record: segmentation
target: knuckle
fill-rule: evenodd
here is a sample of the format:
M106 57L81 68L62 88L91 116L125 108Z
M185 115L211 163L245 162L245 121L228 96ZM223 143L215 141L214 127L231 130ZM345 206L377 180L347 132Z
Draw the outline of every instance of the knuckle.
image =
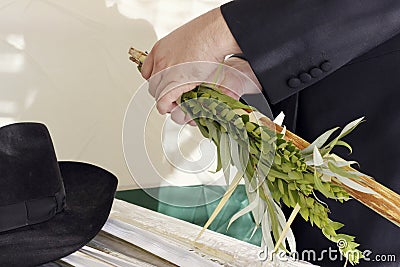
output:
M158 101L156 105L158 112L162 115L166 115L164 114L168 113L168 108L165 103L164 101Z
M165 55L158 55L157 58L154 63L154 68L153 72L156 73L163 70L167 67L167 59Z

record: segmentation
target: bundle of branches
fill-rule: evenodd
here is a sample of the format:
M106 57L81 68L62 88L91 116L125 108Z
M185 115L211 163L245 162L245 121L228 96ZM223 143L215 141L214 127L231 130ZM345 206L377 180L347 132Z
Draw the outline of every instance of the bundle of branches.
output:
M266 247L271 257L275 251L292 252L296 250L295 241L290 225L298 211L303 219L318 227L329 240L338 244L340 251L351 264L356 264L363 257L353 236L337 232L344 224L330 220L328 206L317 197L316 191L328 198L342 202L354 197L395 223L400 224L399 196L376 182L366 175L350 167L356 161L345 161L330 152L336 146L343 146L351 150L351 146L341 139L351 132L362 122L363 117L351 122L344 127L336 137L331 136L339 130L335 127L323 134L310 144L265 117L254 108L224 94L213 85L202 84L181 96L181 108L193 118L202 134L216 145L218 157L217 171L223 170L229 188L203 229L207 228L217 215L242 179L244 179L249 205L231 218L229 225L242 215L252 212L257 227L262 227L262 247ZM138 64L139 69L147 54L132 48L129 52L131 59ZM287 221L281 209L282 204L294 209ZM236 167L238 173L230 180L231 165Z

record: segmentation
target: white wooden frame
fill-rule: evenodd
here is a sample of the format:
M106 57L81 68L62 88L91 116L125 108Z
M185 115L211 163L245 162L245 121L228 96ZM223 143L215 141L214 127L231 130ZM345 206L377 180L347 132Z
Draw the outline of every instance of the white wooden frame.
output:
M261 248L225 235L208 230L195 242L196 237L200 231L201 227L172 217L161 214L127 202L116 199L113 204L112 210L109 218L102 230L127 241L175 264L178 266L248 266L277 266L308 267L313 265L304 262L287 260L279 262L263 261L259 259ZM77 266L77 257L83 253L85 257L96 256L92 248L84 248L62 260ZM109 266L144 266L135 261L123 261L119 260L119 263L110 264ZM106 256L102 256L100 251L97 257L102 259L102 264L98 264L103 266L104 262L109 262Z

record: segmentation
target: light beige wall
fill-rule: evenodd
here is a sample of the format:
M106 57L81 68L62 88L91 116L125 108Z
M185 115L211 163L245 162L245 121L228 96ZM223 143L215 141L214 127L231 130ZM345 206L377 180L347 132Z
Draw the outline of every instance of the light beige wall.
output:
M5 125L13 122L28 121L39 121L45 123L51 132L59 160L74 160L90 162L103 167L117 175L120 181L119 188L129 188L137 186L128 170L124 158L122 146L122 131L124 115L130 100L143 81L133 64L128 61L127 50L132 45L141 49L150 49L155 41L188 20L226 1L214 0L117 0L95 1L61 0L57 1L43 0L0 0L0 124ZM160 167L171 177L184 177L188 184L187 176L178 173L166 163ZM152 185L152 175L144 169L140 173L149 180L148 185ZM158 153L161 141L157 140L149 147ZM156 116L154 124L163 124L166 117ZM138 163L144 155L138 154Z

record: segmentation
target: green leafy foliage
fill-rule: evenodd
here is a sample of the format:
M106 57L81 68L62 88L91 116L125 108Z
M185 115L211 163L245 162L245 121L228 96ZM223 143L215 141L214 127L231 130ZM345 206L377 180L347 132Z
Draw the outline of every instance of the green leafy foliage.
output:
M251 119L249 115L255 109L223 94L214 88L204 85L200 85L195 89L182 95L181 100L181 108L193 118L203 135L213 141L217 147L218 155L218 170L222 169L227 170L230 163L236 166L243 174L248 192L253 198L249 206L232 217L230 224L242 215L251 211L256 218L261 218L264 245L273 246L272 240L277 241L281 235L285 220L279 206L284 205L292 208L299 204L301 208L299 212L302 218L319 228L328 239L334 242L346 242L346 247L341 248L341 252L352 264L356 264L362 256L361 252L357 250L358 244L354 242L354 237L335 232L344 225L328 218L329 211L325 204L315 197L314 192L320 192L326 197L342 202L349 199L348 193L337 184L332 182L333 177L338 176L348 179L356 179L357 175L349 172L340 167L352 164L354 162L337 163L329 154L333 147L340 145L347 147L351 152L351 147L340 139L352 131L361 122L362 118L352 122L345 127L336 138L326 145L327 141L338 128L330 130L320 136L308 147L301 151L291 142L284 139L284 134L277 133L273 130ZM286 238L286 241L292 249L294 240ZM247 112L237 112L238 108ZM286 250L285 245L280 248ZM255 193L259 199L254 198ZM358 190L363 187L359 185Z

